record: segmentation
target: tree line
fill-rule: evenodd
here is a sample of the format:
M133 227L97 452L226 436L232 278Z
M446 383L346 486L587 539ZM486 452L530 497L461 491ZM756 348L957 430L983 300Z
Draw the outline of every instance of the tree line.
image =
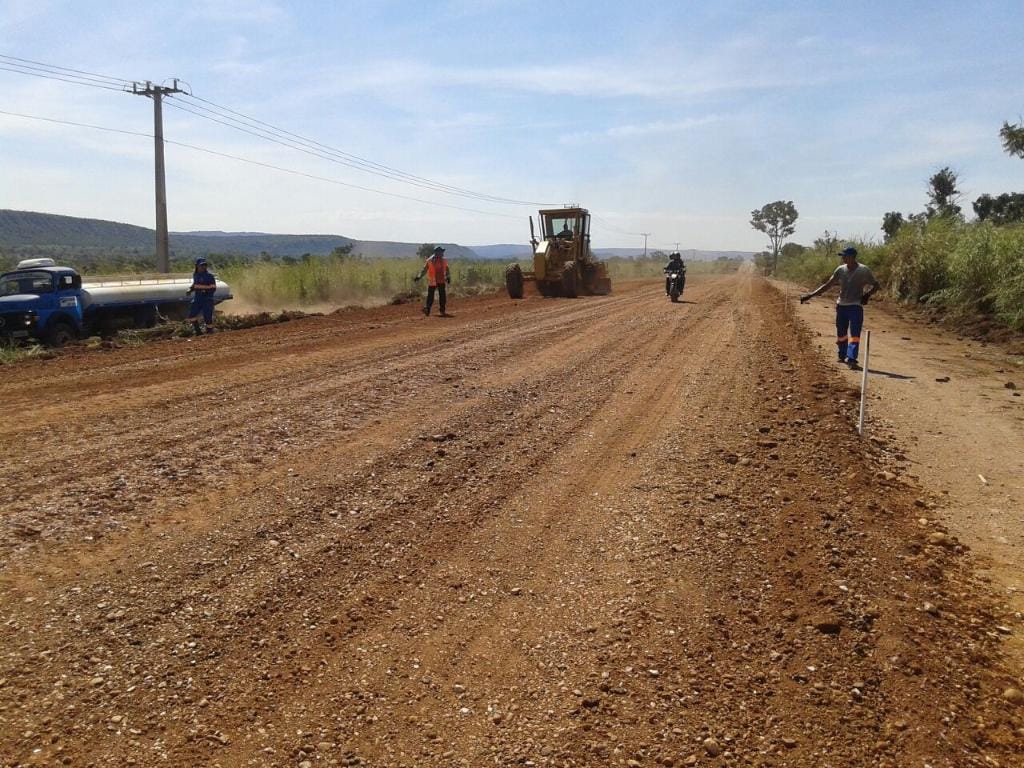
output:
M1018 330L1024 330L1024 192L984 193L971 203L975 218L969 222L963 212L959 173L947 165L928 177L924 210L905 214L899 211L886 211L881 220L882 243L852 241L860 251L859 259L870 265L893 298L924 303L955 318L989 318ZM751 226L768 237L768 248L755 256L755 262L764 272L809 284L821 282L836 266L835 254L843 243L837 233L826 231L809 246L786 241L794 234L799 212L793 202L778 200L751 212ZM999 134L1005 153L1024 160L1024 124L1004 123Z

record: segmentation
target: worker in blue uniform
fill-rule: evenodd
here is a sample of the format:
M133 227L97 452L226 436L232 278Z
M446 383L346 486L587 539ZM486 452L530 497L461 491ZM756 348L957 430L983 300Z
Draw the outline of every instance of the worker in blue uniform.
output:
M192 325L192 330L197 336L203 332L200 326L200 318L202 318L206 333L214 333L213 321L214 313L214 294L216 290L216 277L210 270L206 258L197 258L195 264L192 284L187 292L193 296L187 321Z

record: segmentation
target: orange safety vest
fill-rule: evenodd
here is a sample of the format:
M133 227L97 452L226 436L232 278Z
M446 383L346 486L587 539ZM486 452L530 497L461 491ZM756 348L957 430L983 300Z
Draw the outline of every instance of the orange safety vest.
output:
M444 257L436 258L432 256L426 260L426 269L428 280L428 285L433 287L445 285L448 268L447 260Z

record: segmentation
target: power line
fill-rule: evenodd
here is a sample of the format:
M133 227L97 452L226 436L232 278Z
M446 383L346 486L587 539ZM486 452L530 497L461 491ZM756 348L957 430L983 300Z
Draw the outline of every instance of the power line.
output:
M430 205L496 217L516 219L521 218L515 215L463 207L358 185L279 166L170 139L165 139L166 143L192 150L310 179L367 192ZM153 139L153 134L59 119L0 110L0 115L4 115L65 125Z
M197 108L244 125L243 120L254 124L246 127L260 127L276 135L288 137L308 146L321 149L331 154L340 156L356 164L363 170L373 169L389 174L394 174L405 179L456 192L491 201L518 205L553 206L554 203L538 201L526 201L490 195L436 181L400 170L335 148L317 141L278 127L229 108L188 93L187 97L242 119L238 120L214 111L192 104Z
M42 67L51 70L57 70L78 75L88 76L88 78L115 82L121 83L128 86L132 81L128 80L71 68L48 64L23 58L0 54L0 59L8 60L21 63L18 65L37 65L32 67L33 69Z
M599 217L593 216L592 217L594 221L604 228L617 233L620 234L632 236L644 236L644 233L628 231L616 227L609 224Z
M283 139L260 128L254 128L254 130L219 119L222 116L209 110L204 110L217 117L202 114L183 105L168 101L166 105L239 131L303 153L321 159L378 176L428 190L491 203L506 204L520 204L529 205L529 202L516 201L465 191L460 191L435 182L412 180L399 175L400 172L383 172L361 166L342 157L335 157L336 153L315 149L287 139Z
M521 200L488 194L436 181L400 170L321 143L184 91L184 96L207 105L213 109L190 103L192 109L167 101L170 106L253 136L277 143L292 149L374 175L427 190L494 204L546 207L555 204L546 202ZM133 81L62 66L0 54L0 70L102 89L132 92ZM207 115L192 110L199 109Z
M45 79L60 81L73 84L116 91L120 92L125 90L122 86L106 85L94 82L90 82L85 80L71 79L72 76L66 77L60 76L60 73L52 73L46 74L40 72L11 68L22 65L11 64L6 66L7 62L0 61L0 70L38 77Z

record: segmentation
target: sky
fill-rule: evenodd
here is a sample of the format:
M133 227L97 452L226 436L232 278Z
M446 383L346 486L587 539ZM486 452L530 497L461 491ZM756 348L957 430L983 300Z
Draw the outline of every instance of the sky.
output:
M928 176L948 165L959 174L965 212L979 194L1024 191L1024 161L1003 153L998 133L1003 121L1020 122L1024 113L1024 4L1020 0L957 2L670 1L384 0L297 2L266 0L183 0L173 3L78 0L0 0L0 111L127 131L119 133L0 113L0 206L154 226L153 101L121 91L10 72L12 61L25 60L126 81L179 82L190 94L170 95L163 106L170 229L340 234L358 239L479 244L527 242L530 216L539 208L578 203L592 211L595 247L642 247L668 249L761 250L767 243L749 224L750 212L773 200L792 200L800 213L793 241L809 244L827 229L842 238L879 238L884 212L924 210ZM257 134L262 124L312 142L302 152ZM238 131L240 115L260 121ZM472 194L443 194L438 184Z

